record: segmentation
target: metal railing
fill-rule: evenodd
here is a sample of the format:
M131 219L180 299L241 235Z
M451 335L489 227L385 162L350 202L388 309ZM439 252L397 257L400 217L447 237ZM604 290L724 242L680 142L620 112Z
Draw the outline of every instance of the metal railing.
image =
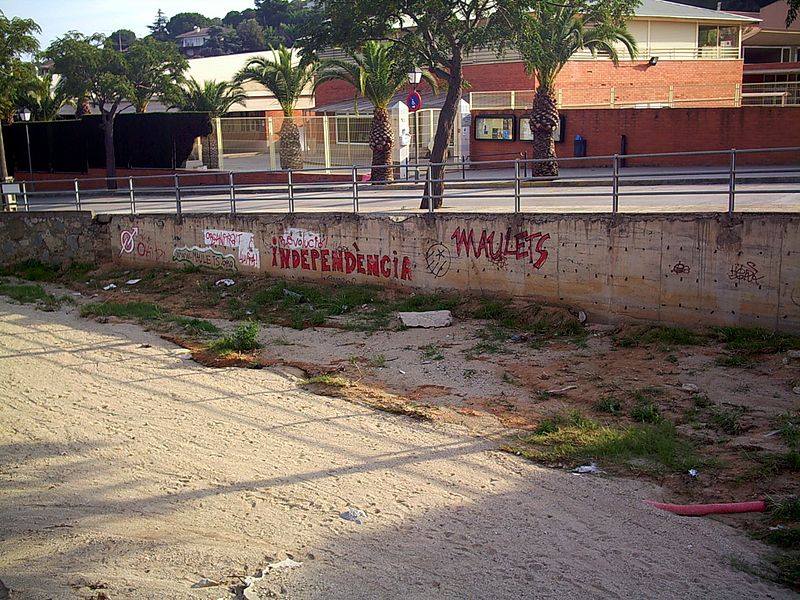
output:
M595 212L651 212L690 204L700 197L699 211L734 212L741 197L752 205L753 199L772 197L778 204L765 210L800 210L800 147L614 155L556 159L562 170L560 177L536 175L538 166L549 161L523 157L473 161L464 158L446 163L396 165L392 168L398 179L392 182L369 180L370 165L330 168L328 174L306 168L279 172L198 172L128 177L24 181L2 187L3 206L25 211L66 210L137 214L149 212L184 214L188 212L224 212L233 215L245 212L298 212L315 211L390 212L418 210L433 212L445 203L448 210L520 212L591 209ZM648 166L669 163L690 166L661 168ZM756 155L773 166L755 166ZM665 205L660 199L673 198L673 204ZM700 168L697 164L713 165Z
M555 89L557 106L562 109L579 108L648 108L671 107L736 107L745 105L752 106L800 106L800 82L773 82L763 83L678 84L652 86L637 86L627 85L563 88ZM532 107L534 91L530 89L522 90L471 92L469 96L471 110L526 110Z

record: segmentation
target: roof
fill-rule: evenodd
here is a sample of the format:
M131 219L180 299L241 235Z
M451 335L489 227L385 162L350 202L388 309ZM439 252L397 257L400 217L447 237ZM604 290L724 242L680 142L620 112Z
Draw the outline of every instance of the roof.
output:
M195 37L203 37L209 35L209 28L197 28L199 29L194 29L182 34L175 36L177 39Z
M661 0L642 0L641 4L635 10L635 17L646 17L726 21L741 23L756 23L759 19L742 15L707 9Z
M323 106L319 106L313 109L317 113L328 113L347 114L351 116L355 116L354 109L354 101L352 96L348 99L336 102ZM420 89L418 91L422 97L422 109L438 108L442 108L446 95L442 93L435 95L428 91L424 91ZM364 117L371 117L373 112L373 105L365 98L359 97L357 102L358 106L358 115ZM399 102L405 102L409 94L410 88L397 92L391 99L389 106L393 106Z

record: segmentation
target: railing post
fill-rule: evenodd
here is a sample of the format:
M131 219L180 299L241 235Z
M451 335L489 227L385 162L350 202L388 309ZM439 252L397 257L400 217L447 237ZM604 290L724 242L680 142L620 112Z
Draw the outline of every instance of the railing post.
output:
M294 200L294 196L293 181L292 170L291 168L287 170L288 180L287 190L289 205L289 213L295 213Z
M176 210L176 215L180 218L182 214L181 197L181 193L179 181L179 177L176 173L174 177L175 188Z
M23 203L25 211L28 212L29 208L26 182L22 182L21 184L21 188L23 199Z
M520 197L520 170L519 159L516 159L514 165L515 176L514 185L514 212L519 214L520 210L520 206L521 202Z
M730 149L729 182L728 214L732 214L734 212L735 202L736 172L736 149Z
M229 172L229 195L231 214L234 215L236 214L236 200L234 182L234 176L233 172Z
M523 150L522 154L524 162L523 163L523 169L524 177L527 178L528 176L528 152Z
M462 169L461 167L462 175L462 180L466 180L466 158L463 154L461 157L461 163Z
M79 211L81 210L81 203L80 198L79 183L77 178L75 179L74 180L74 192L75 198L76 210Z
M129 175L128 180L129 196L130 202L131 214L136 214L135 195L133 177Z
M431 169L429 164L426 170L426 180L425 189L427 196L427 203L428 213L433 214L434 210L434 200L432 186Z
M613 157L612 176L612 213L615 214L619 211L619 155L615 153Z
M355 165L352 168L352 183L353 205L353 209L356 214L359 212L359 206L358 183L358 169Z

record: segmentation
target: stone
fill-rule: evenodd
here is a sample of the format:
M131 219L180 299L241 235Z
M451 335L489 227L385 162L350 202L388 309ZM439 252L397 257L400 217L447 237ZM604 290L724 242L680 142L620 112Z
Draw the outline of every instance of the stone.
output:
M399 312L398 316L405 327L418 328L434 328L450 326L453 322L453 318L451 312L447 310L441 310L439 311L409 312Z
M800 359L800 350L788 350L786 354L788 358L793 359Z
M684 383L681 387L682 390L688 392L692 393L696 393L700 391L698 386L696 384L688 383Z
M800 386L797 386L793 388L793 393L799 395L800 395Z

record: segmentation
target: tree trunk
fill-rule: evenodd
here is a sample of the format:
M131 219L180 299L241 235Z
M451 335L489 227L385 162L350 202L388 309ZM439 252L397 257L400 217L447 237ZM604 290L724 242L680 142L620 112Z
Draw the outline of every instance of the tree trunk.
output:
M553 135L559 121L559 116L554 91L552 87L541 83L535 93L530 119L530 125L533 138L534 159L549 159L542 162L533 162L532 173L534 177L554 177L559 175L559 169L556 157Z
M1 120L0 123L0 183L5 182L9 175L7 166L3 136L2 131L3 124Z
M106 167L107 189L117 189L117 183L115 179L116 175L116 168L114 142L114 128L115 112L107 112L103 111L102 117L104 136Z
M293 120L291 116L284 116L281 128L279 134L279 151L280 165L281 169L303 169L303 160L299 129Z
M371 183L376 184L391 183L394 179L394 174L392 166L392 151L394 143L394 135L388 111L386 108L376 108L374 109L369 140L369 146L372 151L372 158Z
M452 136L454 122L462 96L463 76L461 55L455 52L451 62L452 66L448 80L448 88L446 97L441 109L433 147L430 157L430 164L443 163L447 158L447 152ZM443 202L444 182L434 180L443 180L445 171L444 166L440 165L430 167L430 182L426 187L426 191L420 206L421 210L429 207L428 202L432 197L434 208L440 208Z

